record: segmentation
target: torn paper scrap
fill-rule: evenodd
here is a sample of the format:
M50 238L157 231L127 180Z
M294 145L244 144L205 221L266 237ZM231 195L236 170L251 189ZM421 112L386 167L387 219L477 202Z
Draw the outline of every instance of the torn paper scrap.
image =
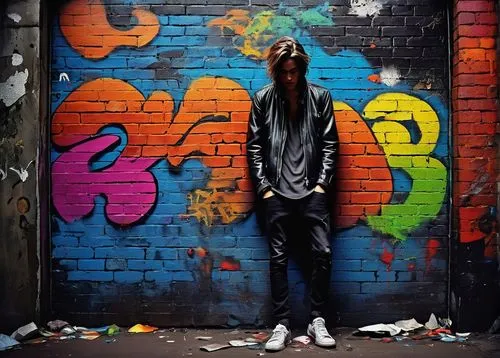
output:
M210 352L232 347L228 344L222 344L214 343L212 344L211 344L200 347L200 350Z
M387 332L392 336L399 334L401 332L401 328L400 328L393 324L385 324L379 323L381 324L376 324L362 327L357 329L362 332Z
M402 320L395 322L395 325L405 331L410 331L423 327L423 325L419 323L413 318L412 319L406 320Z

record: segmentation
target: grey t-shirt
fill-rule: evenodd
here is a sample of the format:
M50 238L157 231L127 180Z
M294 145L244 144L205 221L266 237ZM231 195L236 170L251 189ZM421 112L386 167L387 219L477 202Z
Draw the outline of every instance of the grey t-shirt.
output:
M281 175L276 188L274 188L274 191L283 196L290 199L300 199L306 196L313 191L306 188L305 163L303 145L301 142L300 129L300 125L299 121L304 120L300 117L294 120L287 120L287 136L282 161L282 168Z

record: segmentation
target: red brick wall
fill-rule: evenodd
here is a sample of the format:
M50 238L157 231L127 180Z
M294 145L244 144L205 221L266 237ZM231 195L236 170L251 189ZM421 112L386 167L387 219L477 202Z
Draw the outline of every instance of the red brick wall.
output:
M488 230L491 225L484 225L487 216L496 209L496 150L495 137L497 121L497 78L496 45L497 19L494 0L483 1L456 1L454 6L453 45L452 97L453 105L453 147L454 168L453 197L458 238L460 243L468 243L480 240L489 241L485 245L485 256L494 257L491 241L492 231Z
M457 330L478 331L488 330L499 311L499 303L497 245L497 148L495 135L499 132L498 121L498 102L497 39L498 23L496 1L492 0L460 1L454 1L453 21L452 105L453 141L453 204L455 241L452 253L452 280L451 307Z

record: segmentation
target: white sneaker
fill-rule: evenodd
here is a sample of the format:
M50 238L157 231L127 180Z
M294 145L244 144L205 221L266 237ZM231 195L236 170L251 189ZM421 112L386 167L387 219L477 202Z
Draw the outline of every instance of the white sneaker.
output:
M278 324L273 331L271 338L266 342L265 347L266 351L280 351L284 349L291 341L291 334L289 330L282 324Z
M318 317L313 320L312 324L308 324L307 333L314 341L317 346L324 347L335 347L336 343L335 339L329 334L325 326L325 321L322 317Z

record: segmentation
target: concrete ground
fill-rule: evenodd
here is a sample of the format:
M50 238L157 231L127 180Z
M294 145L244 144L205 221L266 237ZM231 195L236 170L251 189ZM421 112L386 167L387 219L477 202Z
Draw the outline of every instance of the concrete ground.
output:
M423 357L481 358L488 357L500 357L500 335L480 335L474 334L464 343L446 343L429 339L417 340L404 340L385 343L377 339L364 339L352 336L353 329L343 328L336 331L337 347L334 349L322 349L311 344L301 347L288 346L284 351L276 353L266 353L262 346L251 349L244 347L233 347L213 352L207 352L200 350L201 346L212 343L226 343L231 340L248 338L258 331L254 330L243 330L211 329L207 330L185 329L168 329L153 333L142 333L136 334L122 333L113 337L102 336L92 341L88 341L80 339L66 340L50 340L43 343L24 345L19 349L4 352L0 352L0 357L7 358L34 357L38 358L51 357L65 358L102 357L136 357L140 358L171 357L236 357L240 358L264 356L281 357ZM212 338L206 341L198 340L197 336L207 336ZM293 331L293 337L303 335L304 331Z

